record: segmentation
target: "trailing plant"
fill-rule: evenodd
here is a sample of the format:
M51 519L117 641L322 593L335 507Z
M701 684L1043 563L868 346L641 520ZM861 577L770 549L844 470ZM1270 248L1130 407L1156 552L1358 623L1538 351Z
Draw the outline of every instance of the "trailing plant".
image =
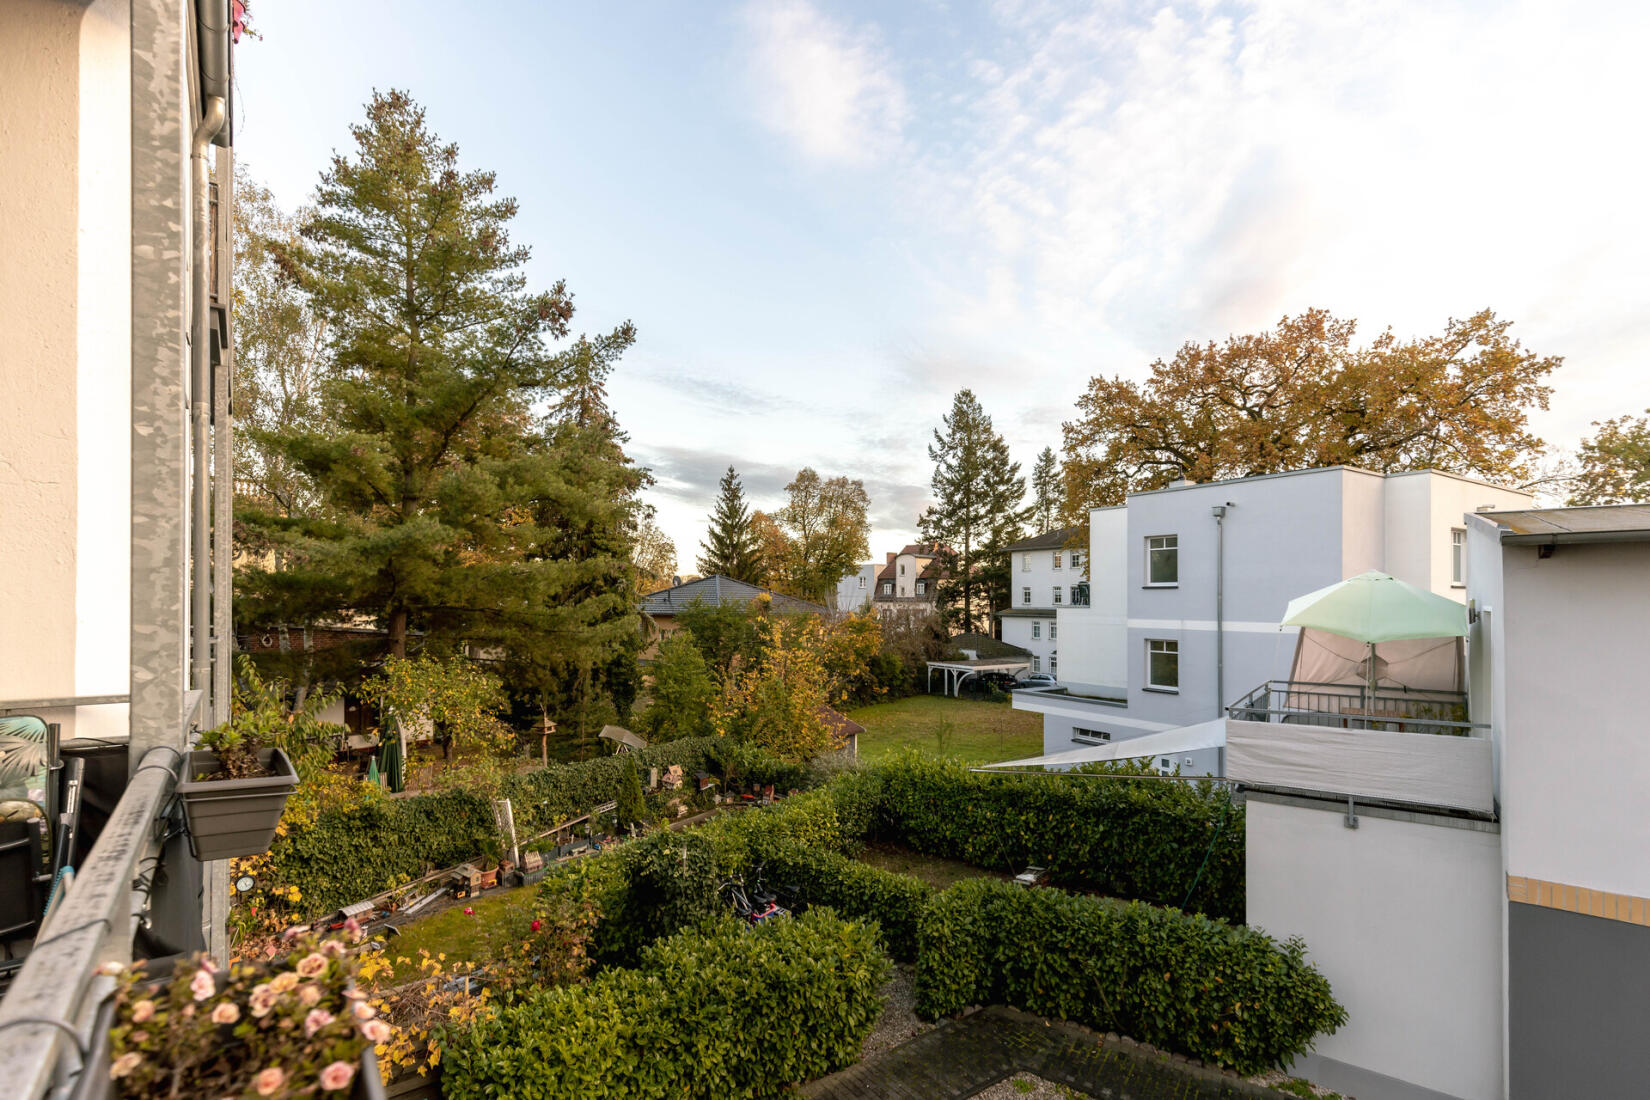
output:
M1322 975L1306 961L1304 944L1297 938L1280 944L1262 932L1170 909L974 878L937 895L921 919L916 976L917 1011L928 1018L953 1014L972 1004L1002 1004L1120 1034L1250 1074L1284 1065L1308 1048L1316 1034L1335 1031L1347 1018Z
M216 753L223 773L229 778L243 778L267 774L257 755L265 748L282 748L293 762L301 781L313 783L326 772L346 731L342 726L322 720L320 715L337 697L318 692L308 694L300 705L289 707L286 700L288 685L282 680L265 680L248 654L238 658L231 721L200 733L198 747Z
M472 1028L452 1035L444 1052L443 1093L450 1100L508 1096L520 1100L559 1097L756 1097L781 1095L795 1082L822 1076L852 1062L882 1009L880 992L890 970L871 929L821 910L752 931L726 918L655 944L643 951L636 970L608 970L587 985L547 989L485 1016Z

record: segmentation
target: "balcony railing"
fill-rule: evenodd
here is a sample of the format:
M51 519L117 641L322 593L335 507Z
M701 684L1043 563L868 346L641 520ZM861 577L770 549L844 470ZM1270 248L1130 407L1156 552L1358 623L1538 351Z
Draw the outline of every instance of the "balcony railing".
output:
M1229 718L1247 721L1292 723L1340 728L1468 736L1485 725L1468 721L1467 695L1461 692L1436 690L1376 687L1372 692L1366 685L1329 684L1300 681L1276 680L1263 683L1227 708Z

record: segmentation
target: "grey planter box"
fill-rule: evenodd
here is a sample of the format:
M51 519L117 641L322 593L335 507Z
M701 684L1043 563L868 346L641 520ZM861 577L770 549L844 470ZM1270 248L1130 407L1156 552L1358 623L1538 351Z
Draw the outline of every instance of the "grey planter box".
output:
M299 781L294 766L283 750L271 748L259 751L258 761L274 774L261 777L209 781L195 778L221 770L217 755L200 749L189 754L186 777L179 783L178 791L184 806L192 853L203 862L258 854L269 850L285 804Z

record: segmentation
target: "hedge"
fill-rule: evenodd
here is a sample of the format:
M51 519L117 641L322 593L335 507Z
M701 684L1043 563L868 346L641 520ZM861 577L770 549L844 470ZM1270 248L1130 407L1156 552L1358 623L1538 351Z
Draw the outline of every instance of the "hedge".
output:
M759 853L765 862L767 884L796 883L807 906L825 905L854 918L877 921L887 953L900 961L911 962L917 959L920 921L935 892L929 885L911 876L883 870L838 853L807 848L792 842Z
M968 880L936 896L921 920L916 977L916 1009L927 1018L955 1014L971 1004L1002 1004L1120 1034L1250 1074L1289 1064L1321 1032L1332 1032L1347 1019L1325 979L1305 961L1302 941L1294 938L1281 945L1262 932L1147 904L1075 895L1056 889L1028 889L992 880Z
M852 1063L882 1008L880 992L890 970L869 927L817 910L794 921L775 922L752 931L728 919L660 942L644 950L636 970L607 970L587 985L545 990L484 1017L472 1027L451 1035L443 1047L443 1093L449 1100L634 1097L649 1098L774 1096L785 1092L791 1083L822 1076Z
M936 760L911 754L873 769L882 789L876 834L925 854L959 860L990 869L1017 872L1031 865L1046 867L1055 883L1116 896L1169 905L1240 923L1244 920L1245 848L1243 809L1221 785L1147 780L982 774L954 761Z
M271 885L295 885L301 890L301 912L315 916L406 882L432 870L477 857L485 840L496 835L489 798L463 789L395 799L371 798L343 808L322 811L314 822L286 832L272 846L264 875ZM525 836L586 812L595 805L616 799L623 781L624 759L617 755L582 762L552 765L505 779L498 794L512 799L518 835ZM714 739L701 737L651 746L638 755L642 767L680 765L688 776L706 769Z

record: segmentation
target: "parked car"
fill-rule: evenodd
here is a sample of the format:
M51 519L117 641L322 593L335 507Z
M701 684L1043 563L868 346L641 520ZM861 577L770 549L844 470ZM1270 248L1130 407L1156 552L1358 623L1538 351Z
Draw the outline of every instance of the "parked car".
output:
M1045 673L1028 673L1020 678L1017 682L1017 686L1024 688L1051 687L1057 685L1057 680L1053 675Z

